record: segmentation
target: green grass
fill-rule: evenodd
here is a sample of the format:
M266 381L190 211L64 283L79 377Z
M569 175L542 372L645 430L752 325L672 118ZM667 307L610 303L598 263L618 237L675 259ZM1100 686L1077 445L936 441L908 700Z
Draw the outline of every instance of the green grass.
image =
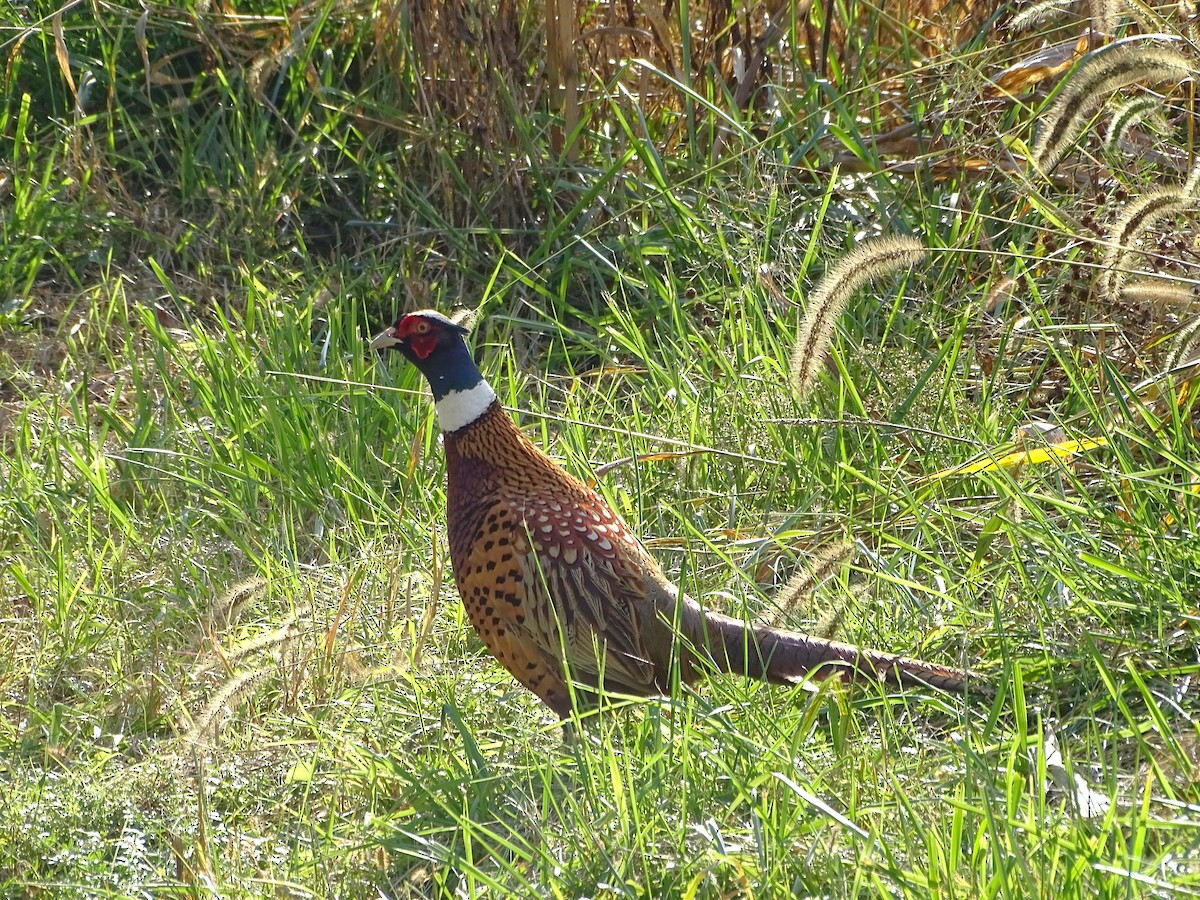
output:
M929 165L1031 140L1037 98L963 111L958 102L1008 51L986 35L951 58L924 57L917 36L877 13L826 82L780 75L780 119L753 131L695 77L688 121L608 85L589 99L589 143L578 166L563 165L547 147L553 113L508 97L507 128L482 147L445 112L426 124L407 19L390 46L346 5L309 8L308 44L259 94L245 66L276 21L204 31L181 12L114 7L98 22L81 6L63 13L75 81L99 72L94 103L76 112L56 54L51 6L7 30L0 286L0 832L0 894L7 896L680 896L1114 897L1200 893L1200 704L1197 700L1200 476L1194 385L1182 373L1156 390L1140 387L1188 311L1079 300L1102 237L1083 220L1111 221L1123 201L1002 169L850 175L830 165L838 152L885 164L871 136L890 127L877 102L900 69L913 104L945 117ZM837 611L842 639L977 669L998 688L994 700L828 685L792 692L727 678L588 718L575 745L481 647L454 592L444 535L444 474L434 415L412 367L371 357L363 339L402 307L479 305L475 344L485 372L527 432L581 478L619 459L596 483L686 591L738 613L811 629ZM815 397L799 402L785 386L803 295L840 249L875 231L919 234L934 251L926 264L851 301ZM856 562L790 609L773 607L775 591L822 548L850 539ZM951 469L1039 445L1021 429L1042 419L1093 445L1062 461ZM1133 170L1098 157L1086 163L1133 195L1178 173ZM1192 245L1145 244L1179 284L1193 277ZM147 85L141 42L153 60L178 52L164 80ZM713 163L705 149L721 125L736 151ZM795 24L784 55L805 40Z

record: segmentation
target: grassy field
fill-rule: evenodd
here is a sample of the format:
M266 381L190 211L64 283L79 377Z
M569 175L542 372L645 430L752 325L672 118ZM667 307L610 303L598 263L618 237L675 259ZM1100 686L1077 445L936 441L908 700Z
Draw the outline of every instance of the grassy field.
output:
M924 2L838 7L766 22L758 8L636 4L627 23L589 6L576 24L581 77L567 98L547 87L542 5L317 2L300 8L28 3L0 12L4 88L0 130L0 897L1039 897L1200 895L1200 441L1196 433L1197 265L1193 25L1174 7L1055 11L1014 30L1011 11ZM477 309L474 348L501 398L536 441L608 497L684 589L734 613L976 670L997 688L994 699L824 684L793 692L721 677L677 696L633 703L586 721L577 742L483 650L457 599L445 549L443 465L434 413L413 368L371 356L364 341L401 309ZM930 252L911 272L882 276L850 298L813 391L801 398L788 386L793 343L820 276L866 236L915 235ZM853 556L813 589L780 589L849 543ZM734 69L761 47L769 64L747 102L738 102Z

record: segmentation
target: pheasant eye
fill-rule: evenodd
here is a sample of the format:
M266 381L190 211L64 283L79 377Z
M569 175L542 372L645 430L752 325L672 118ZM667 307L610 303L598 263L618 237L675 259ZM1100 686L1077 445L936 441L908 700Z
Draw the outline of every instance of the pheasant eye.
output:
M430 325L424 321L420 321L416 327L415 332L422 335L427 334L430 330Z

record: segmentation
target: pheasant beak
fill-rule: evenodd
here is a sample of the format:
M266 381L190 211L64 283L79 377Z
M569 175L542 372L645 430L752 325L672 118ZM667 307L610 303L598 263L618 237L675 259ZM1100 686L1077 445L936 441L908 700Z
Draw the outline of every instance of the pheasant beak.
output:
M395 347L402 343L402 341L397 334L395 326L391 326L373 337L369 345L370 349L374 351L380 351Z

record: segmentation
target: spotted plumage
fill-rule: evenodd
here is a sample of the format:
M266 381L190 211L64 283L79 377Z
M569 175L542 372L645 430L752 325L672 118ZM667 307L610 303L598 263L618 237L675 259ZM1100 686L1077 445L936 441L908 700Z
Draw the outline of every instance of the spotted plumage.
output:
M450 551L456 584L469 618L487 647L518 681L564 718L572 711L570 680L583 703L594 699L594 689L643 696L669 692L674 675L691 684L709 667L781 683L796 683L815 670L962 691L968 674L960 670L764 626L755 626L702 608L696 601L680 594L624 522L597 493L564 471L526 437L504 411L466 349L464 329L434 311L407 314L371 341L374 349L396 348L417 366L429 381L443 432L448 477L447 510Z

